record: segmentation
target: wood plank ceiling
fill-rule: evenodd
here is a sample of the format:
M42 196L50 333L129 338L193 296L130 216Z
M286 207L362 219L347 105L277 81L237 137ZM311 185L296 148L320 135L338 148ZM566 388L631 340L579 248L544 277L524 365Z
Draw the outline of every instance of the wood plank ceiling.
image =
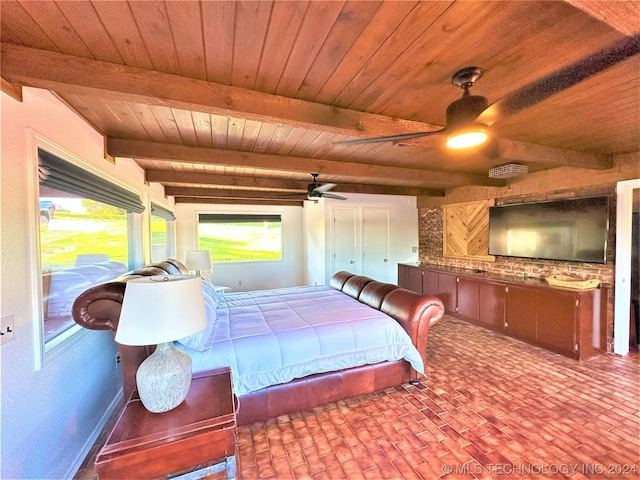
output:
M469 185L506 185L506 180L488 178L488 169L514 161L528 166L531 172L563 166L609 169L617 155L639 151L640 99L640 60L637 55L515 115L497 119L491 127L491 147L453 154L443 146L444 136L436 135L400 144L337 145L333 142L355 138L440 129L445 124L445 108L463 92L451 84L451 75L462 67L479 66L485 72L470 93L487 97L491 103L520 88L640 30L640 3L636 1L374 1L1 1L2 90L20 99L21 86L49 89L105 136L107 158L133 157L151 182L160 182L177 202L302 204L311 173L320 173L319 181L338 183L335 192L442 196L447 189Z

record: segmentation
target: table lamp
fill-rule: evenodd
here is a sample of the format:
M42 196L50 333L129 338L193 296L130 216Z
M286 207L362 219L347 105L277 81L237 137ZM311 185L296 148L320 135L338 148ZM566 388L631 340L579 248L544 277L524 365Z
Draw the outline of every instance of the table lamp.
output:
M138 277L127 282L118 326L115 337L116 342L126 345L157 345L155 350L139 367L136 374L138 392L143 405L150 411L156 413L166 412L178 406L186 397L191 382L192 370L192 360L188 353L178 349L173 345L173 341L196 333L205 328L207 320L201 278L197 276L184 275Z
M209 250L192 250L186 252L185 261L185 265L189 271L195 271L197 275L201 275L203 271L208 271L212 270L212 263ZM208 280L208 278L204 278Z

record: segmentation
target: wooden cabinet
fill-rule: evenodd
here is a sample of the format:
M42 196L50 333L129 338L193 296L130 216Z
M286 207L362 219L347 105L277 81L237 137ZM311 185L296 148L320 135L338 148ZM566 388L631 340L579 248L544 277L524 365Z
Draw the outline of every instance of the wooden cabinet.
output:
M409 282L408 278L409 272L411 268L416 268L405 264L398 264L398 286L408 289L408 284Z
M457 275L448 274L439 272L438 275L438 297L441 299L445 306L445 310L447 313L454 314L457 312L457 281L458 279Z
M422 269L415 266L403 264L399 264L398 269L398 285L403 288L414 291L418 293L423 293L422 289L423 275L424 271Z
M426 295L438 296L438 273L430 270L426 270L416 266L404 264L398 264L398 286Z
M563 352L570 353L578 352L579 347L576 341L576 309L579 304L574 293L568 292L557 292L548 290L538 292L538 326L539 324L537 339L540 342Z
M503 331L505 327L506 285L488 281L481 281L479 284L479 303L478 312L479 310L478 321L480 325L499 331Z
M107 441L98 454L94 464L100 480L132 478L169 478L218 462L226 468L227 478L236 478L235 452L236 448L236 424L235 399L232 391L231 372L228 366L194 376L186 400L173 410L159 414L150 412L143 407L136 390L127 402ZM204 472L199 471L191 478L202 478L197 475Z
M430 270L423 270L422 287L422 293L426 295L437 296L439 292L438 273Z
M422 269L415 267L410 267L408 274L408 289L409 289L418 293L423 293L422 289L423 277L424 272Z
M538 322L538 341L553 350L561 353L570 354L580 359L587 358L596 354L606 349L606 331L604 322L600 323L600 318L604 318L606 314L606 290L600 289L584 292L561 291L552 289L547 289L539 293Z
M488 328L574 358L583 359L606 351L606 331L605 324L608 289L597 289L586 291L565 290L551 287L542 282L532 281L517 282L485 277L471 272L462 274L459 270L447 271L442 269L408 265L399 265L399 285L424 294L437 296L443 301L447 313Z
M535 289L513 285L508 285L506 291L506 302L505 331L511 335L526 340L535 341L537 334L537 293Z
M459 316L475 321L479 321L480 295L480 288L481 282L475 279L466 277L458 277L457 304L457 312Z

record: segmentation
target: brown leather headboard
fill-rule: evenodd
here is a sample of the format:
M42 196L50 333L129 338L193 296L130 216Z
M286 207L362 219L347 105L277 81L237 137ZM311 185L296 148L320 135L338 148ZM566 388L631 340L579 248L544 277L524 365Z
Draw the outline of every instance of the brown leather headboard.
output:
M363 287L358 298L359 301L375 309L380 310L384 299L390 292L400 287L396 286L398 285L375 281L371 281Z
M346 271L340 271L333 275L329 282L329 286L333 288L341 291L346 281L351 277L355 275L351 273Z
M426 359L427 349L428 331L430 327L437 323L443 318L445 311L443 302L437 297L422 295L415 292L401 288L397 288L387 294L382 302L380 310L395 319L405 330L409 335L422 358Z
M358 275L354 275L347 279L345 283L342 288L342 292L356 299L358 299L361 292L365 286L374 280L370 278L365 276Z
M139 269L131 271L115 279L91 287L78 296L74 302L72 309L72 315L75 322L86 328L96 330L111 330L115 336L120 315L126 284L129 280L146 276L188 274L187 268L180 262L174 259L168 259L163 261L147 265ZM137 369L144 359L154 351L155 345L142 347L130 346L118 344L118 349L121 361L123 384L125 398L128 398L135 387L135 377Z
M72 309L72 315L75 322L86 328L96 330L111 330L115 334L119 318L125 291L126 282L134 278L157 275L189 274L186 268L180 261L173 259L169 259L147 265L139 269L128 272L117 278L104 283L95 285L86 290L75 299Z

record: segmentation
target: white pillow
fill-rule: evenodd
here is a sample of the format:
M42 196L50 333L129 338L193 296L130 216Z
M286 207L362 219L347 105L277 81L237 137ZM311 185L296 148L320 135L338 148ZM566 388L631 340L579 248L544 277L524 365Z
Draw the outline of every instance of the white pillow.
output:
M218 299L216 291L210 283L204 280L202 281L207 319L207 325L203 330L192 335L178 340L178 342L188 348L198 351L205 351L211 343L215 335L219 322L217 312Z

